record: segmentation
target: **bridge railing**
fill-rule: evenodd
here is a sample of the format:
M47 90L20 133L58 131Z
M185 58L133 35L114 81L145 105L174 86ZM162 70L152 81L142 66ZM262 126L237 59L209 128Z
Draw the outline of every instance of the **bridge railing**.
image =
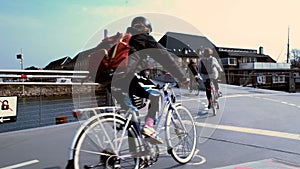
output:
M0 70L0 97L17 96L17 119L15 122L5 123L0 122L0 132L5 132L38 127L58 124L68 122L77 121L77 119L73 117L72 111L77 108L94 107L98 105L100 101L105 102L107 97L104 93L102 98L98 98L102 96L95 96L95 90L100 86L96 83L92 82L88 79L89 71L67 71L37 70ZM67 118L64 121L60 122L56 118L61 117ZM0 117L1 119L1 112Z

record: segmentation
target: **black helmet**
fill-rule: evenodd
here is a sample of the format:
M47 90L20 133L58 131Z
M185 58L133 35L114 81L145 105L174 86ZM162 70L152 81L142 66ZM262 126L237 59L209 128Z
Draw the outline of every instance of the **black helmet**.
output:
M150 21L146 18L142 16L137 16L139 17L136 17L132 20L131 25L131 27L135 27L135 25L139 25L137 24L141 23L146 26L146 27L150 29L150 32L148 33L152 32L152 27Z

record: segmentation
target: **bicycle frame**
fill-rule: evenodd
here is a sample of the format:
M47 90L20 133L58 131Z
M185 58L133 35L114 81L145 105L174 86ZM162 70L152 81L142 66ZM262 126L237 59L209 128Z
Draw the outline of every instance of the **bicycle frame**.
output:
M161 99L160 107L161 107L158 113L159 113L157 120L157 124L155 125L155 129L158 133L158 135L162 133L160 132L165 129L166 124L168 120L167 118L171 118L172 121L172 115L170 110L174 111L179 119L179 121L183 127L182 122L182 120L178 114L176 107L177 106L182 105L179 103L175 104L173 103L168 90L169 90L170 83L166 83L162 89L160 90L158 90L151 87L155 87L152 85L146 85L142 86L145 90L149 92L150 94L159 95ZM170 145L167 139L167 146L171 146ZM186 128L183 129L186 130ZM168 137L166 136L165 136L166 138Z
M214 97L216 92L214 91L216 91L215 88L213 81L211 79L210 84L211 88L210 88L212 96Z

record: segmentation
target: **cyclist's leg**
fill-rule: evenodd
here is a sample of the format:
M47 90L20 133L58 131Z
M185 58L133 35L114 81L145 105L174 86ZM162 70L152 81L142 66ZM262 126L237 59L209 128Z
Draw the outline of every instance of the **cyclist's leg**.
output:
M189 71L189 76L190 80L189 87L191 93L194 89L194 75L190 72Z
M145 98L150 100L150 105L146 118L145 125L142 130L142 132L143 134L152 138L157 142L159 143L163 143L162 139L157 137L156 135L157 133L155 129L154 128L154 120L156 116L156 112L158 111L159 103L159 97L158 96L154 96L150 94L146 91L144 89L140 84L140 83L145 84L151 84L153 83L149 80L144 79L146 78L141 78L139 79L135 76L132 80L129 87L129 96L132 97L133 97L133 95L137 96L141 98ZM135 105L134 102L133 105Z
M217 79L212 79L212 81L215 87L215 89L219 98L220 96L221 98L222 94L220 91L219 86Z
M143 132L144 135L151 137L151 139L155 139L153 141L149 140L150 142L155 141L152 143L159 143L159 144L163 143L163 140L156 135L158 134L157 132L154 128L156 115L156 112L158 112L159 106L159 96L156 96L150 95L149 100L150 98L150 104L147 116L146 115L145 125L142 132Z
M206 95L208 100L212 99L211 98L211 92L210 79L209 78L207 79L206 80L204 83L206 90Z
M211 93L210 79L209 78L207 79L206 80L204 83L206 90L206 94L208 102L208 109L210 109L211 105L212 94Z
M155 108L157 103L155 102L155 98L154 98L146 91L144 89L139 83L145 83L145 80L143 79L139 79L135 76L130 83L129 90L129 96L132 100L133 101L133 105L138 107L139 108L140 108L135 101L134 97L136 97L150 99L150 104L149 109L147 114L146 119L149 118L153 119L154 122L155 116L155 112L156 112ZM153 127L153 124L149 124L149 125Z
M219 86L217 80L215 79L211 79L215 87L215 90L218 91L219 90Z
M159 96L155 96L151 95L149 96L150 102L149 109L146 117L149 118L155 119L156 117L156 112L158 111L159 105Z

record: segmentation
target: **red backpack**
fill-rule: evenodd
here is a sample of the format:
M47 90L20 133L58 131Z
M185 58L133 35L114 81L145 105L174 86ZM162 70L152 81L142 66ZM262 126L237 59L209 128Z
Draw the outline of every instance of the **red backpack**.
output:
M90 68L93 72L97 72L95 77L95 82L99 83L103 83L110 82L114 73L117 68L121 71L127 71L129 50L130 49L129 42L132 35L128 33L117 33L116 35L103 39L102 42L96 47L100 50L96 50L93 54L91 54L89 62ZM98 59L98 67L94 67L96 59ZM100 63L99 65L99 59L102 59ZM97 68L97 70L94 69Z

